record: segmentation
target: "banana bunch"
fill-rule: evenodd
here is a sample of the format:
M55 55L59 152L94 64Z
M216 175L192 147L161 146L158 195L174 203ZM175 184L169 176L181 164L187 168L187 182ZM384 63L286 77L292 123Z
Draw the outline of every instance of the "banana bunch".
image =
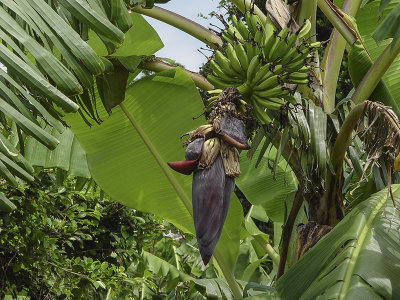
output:
M310 63L313 59L312 53L314 49L321 47L319 42L311 44L304 38L311 29L311 23L307 20L297 33L291 33L288 27L278 31L270 31L268 25L264 26L259 17L251 12L246 12L245 19L247 26L233 15L231 24L224 23L226 28L221 34L224 44L221 48L217 49L209 63L212 73L206 77L217 89L208 93L213 94L219 94L220 90L229 87L236 87L247 103L253 106L253 113L262 123L270 123L271 119L265 112L269 110L277 110L288 101L294 102L292 95L294 91L285 84L309 84L311 79L309 73L311 67ZM210 106L219 96L215 95L209 99Z

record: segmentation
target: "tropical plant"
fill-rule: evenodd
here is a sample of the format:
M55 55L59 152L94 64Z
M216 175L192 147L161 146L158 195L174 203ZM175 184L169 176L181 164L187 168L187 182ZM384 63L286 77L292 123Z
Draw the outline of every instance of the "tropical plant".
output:
M0 298L9 297L15 298L26 296L32 299L55 298L104 298L108 297L128 299L137 299L140 294L150 295L159 295L162 286L160 278L146 271L147 255L156 255L168 260L173 249L178 249L184 241L181 235L177 234L181 241L172 239L169 232L175 229L165 222L152 215L133 210L109 199L93 182L89 182L82 190L76 190L80 178L68 177L63 180L59 173L52 170L37 171L35 182L27 185L23 188L16 188L6 183L1 185L1 190L19 208L8 214L2 213L0 217L0 262L1 270ZM191 265L182 263L183 268Z
M363 294L395 298L400 289L396 279L397 251L399 240L394 231L399 218L396 212L391 217L388 212L398 200L398 166L399 102L398 54L400 50L398 22L400 1L278 1L266 0L266 14L248 0L230 0L243 14L223 22L226 27L221 33L213 32L189 20L154 5L154 1L90 0L17 1L1 0L1 32L0 60L7 68L1 75L3 138L0 146L3 178L16 185L15 175L24 180L32 180L33 169L25 158L25 138L28 134L50 149L55 148L59 140L42 128L49 125L62 133L64 123L68 124L86 152L88 165L93 178L111 198L135 209L152 213L170 222L186 233L196 234L208 220L217 225L210 235L212 245L218 240L211 263L217 278L199 282L185 276L158 258L147 255L147 261L153 262L152 273L171 274L175 282L191 282L207 296L234 298L261 295L288 299L326 297L343 299ZM213 159L202 166L203 146L196 150L193 143L200 138L209 146L207 134L189 135L187 161L180 163L188 173L194 169L194 190L198 191L196 178L204 175L206 187L215 187L215 183L237 174L237 150L230 145L245 149L247 141L242 141L242 121L247 124L245 133L251 141L251 151L240 153L242 175L236 179L236 186L253 206L244 219L238 198L233 194L225 221L226 201L214 220L200 208L192 210L190 178L173 172L167 165L167 161L183 161L178 137L206 122L193 117L204 111L211 126L211 136L216 144L226 142L222 155L236 162L231 166ZM162 45L161 39L140 14L159 19L201 40L216 52L210 59L211 74L206 77L170 65L152 56ZM336 99L337 81L345 52L353 90L342 99ZM316 40L317 7L335 27L327 44ZM255 227L253 219L273 221L274 235L269 237ZM158 73L139 80L133 80L142 68ZM197 88L210 92L205 107ZM229 203L230 191L217 192ZM2 196L2 202L8 210L15 208ZM79 111L79 115L64 115L60 108L67 112ZM192 225L200 213L205 219ZM226 121L226 115L235 117L238 121ZM193 199L196 208L199 195L195 193ZM382 264L366 264L374 259ZM238 256L248 249L248 256ZM206 174L221 174L215 178ZM325 47L321 58L320 47ZM292 231L297 223L297 234Z

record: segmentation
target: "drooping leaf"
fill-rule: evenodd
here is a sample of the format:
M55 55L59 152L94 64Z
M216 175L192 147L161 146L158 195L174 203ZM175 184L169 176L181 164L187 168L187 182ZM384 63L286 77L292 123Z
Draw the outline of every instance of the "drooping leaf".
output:
M96 77L96 82L98 89L99 94L102 100L102 102L108 113L111 114L111 109L122 102L125 97L125 93L129 71L125 67L117 65L113 67L113 72L110 74L103 74Z
M256 161L248 158L244 152L242 152L240 158L242 175L235 181L237 185L246 197L250 203L256 206L262 206L265 210L268 217L277 222L283 222L288 203L293 199L294 194L292 193L296 188L293 176L289 167L287 172L278 165L276 169L275 178L273 173L268 167L267 158L263 157L261 160L262 164L257 168L255 168ZM254 155L258 155L259 150Z
M15 209L17 209L16 208L15 204L10 201L1 191L0 193L0 211L7 212L9 212Z
M397 211L395 211L386 188L358 205L329 233L325 236L279 279L277 283L277 289L282 299L313 299L320 297L332 299L353 299L362 297L366 299L395 299L400 297L400 283L397 278L400 271L400 238L398 232L400 225L400 219ZM398 204L400 200L400 185L392 185L394 200Z
M38 125L25 117L5 101L0 101L0 111L9 117L25 132L30 135L34 137L49 149L55 149L59 142L55 137L49 134L42 128Z
M101 35L108 40L114 43L118 44L122 44L124 37L124 33L115 26L106 18L99 14L89 6L88 2L81 0L59 0L58 2L68 10L71 14L82 22L87 25L97 33Z
M73 52L69 48L65 41L63 41L60 37L56 35L49 25L42 18L38 13L26 0L20 0L17 5L12 0L5 0L4 3L33 29L36 34L40 36L41 40L48 49L52 50L48 44L47 39L52 43L62 56L66 64L70 67L77 77L84 88L90 88L93 84L93 76L85 66L84 64L80 63L78 58L74 56Z
M17 74L24 79L25 83L29 86L39 91L58 105L68 112L74 112L78 110L79 106L71 100L58 90L46 80L36 68L34 69L27 65L24 61L14 54L5 46L1 44L0 47L0 58L3 64L8 68Z
M28 172L28 173L33 174L34 170L30 163L26 160L24 156L22 156L20 152L13 146L9 139L8 139L4 136L0 134L0 152L2 153L10 159L17 163L17 164Z
M1 161L13 175L18 177L26 181L33 181L34 179L34 177L25 170L22 168L17 164L6 156L4 154L0 153L0 159Z
M0 8L0 15L1 27L22 44L36 60L37 62L50 77L61 91L67 95L77 94L82 92L82 88L72 73L49 51L43 47L33 38L2 8Z
M36 140L28 137L25 148L25 156L28 162L35 166L39 166L45 168L59 168L65 171L70 175L77 176L84 178L91 178L87 163L86 155L74 134L69 128L66 128L62 134L49 127L46 130L58 139L61 142L55 150L51 151L42 145Z
M78 33L63 20L46 2L39 0L30 0L29 5L37 11L38 15L42 16L46 16L45 21L56 33L60 37L73 53L85 66L93 75L101 74L104 70L104 65L100 59L96 54L81 38Z

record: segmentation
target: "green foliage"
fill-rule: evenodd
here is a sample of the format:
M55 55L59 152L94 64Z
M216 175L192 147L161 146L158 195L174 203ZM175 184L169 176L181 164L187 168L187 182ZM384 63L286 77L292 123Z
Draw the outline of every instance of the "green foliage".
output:
M89 298L104 297L111 288L112 295L121 298L137 298L144 286L155 286L151 277L144 276L143 260L141 253L143 249L161 256L162 252L154 246L158 240L163 240L165 247L170 247L174 240L163 237L171 227L156 217L127 208L107 198L101 198L99 193L92 188L86 193L73 190L74 180L67 180L64 192L60 193L53 173L41 172L36 183L23 188L16 189L6 184L1 184L1 189L18 208L11 213L2 213L0 219L0 279L0 298L5 295L26 295L34 299L45 297Z
M156 214L188 233L193 233L190 197L190 178L171 173L165 162L184 157L178 137L198 125L191 117L201 114L203 108L198 92L190 78L180 70L171 70L134 81L125 90L126 84L136 73L142 56L151 56L164 45L155 31L138 13L129 14L121 1L88 1L62 0L54 2L56 11L41 0L4 1L3 5L10 11L0 9L2 24L0 57L10 73L0 72L5 84L0 85L2 101L0 117L3 125L0 158L7 166L0 165L1 175L16 185L16 177L32 180L35 173L30 164L45 167L59 167L58 176L68 172L89 178L87 167L77 173L72 171L83 158L83 150L75 161L67 150L78 140L58 122L59 114L49 103L53 102L67 110L77 110L77 105L63 94L73 95L86 116L105 123L90 128L69 116L65 118L87 153L89 168L95 180L114 200L140 210ZM0 243L0 295L27 295L33 299L44 298L176 298L180 299L233 298L235 278L243 296L278 298L274 286L280 241L297 183L287 165L278 163L286 142L301 152L301 168L315 189L323 185L328 171L332 120L338 131L343 120L334 113L329 118L319 106L298 102L305 107L294 116L300 125L285 130L273 163L266 151L270 143L261 135L258 142L264 146L251 161L242 155L242 176L236 183L252 205L244 221L237 197L233 198L223 232L215 253L217 258L206 267L202 263L193 236L171 235L168 230L178 231L164 221L113 202L91 186L86 193L73 190L72 186L82 184L69 179L63 187L51 172L42 172L24 189L1 184ZM313 298L319 295L351 297L353 293L373 295L385 298L396 297L399 293L396 275L398 271L398 218L389 219L381 216L387 199L385 191L370 197L376 186L371 175L370 183L362 182L358 191L346 194L348 216L295 264L294 251L297 235L292 232L287 266L292 266L276 285L283 299ZM378 42L387 37L398 38L399 0L369 4L359 11L356 21L371 57L363 57L364 47L347 61L356 86L387 43L377 46L371 35L376 28L376 12L390 16L374 34ZM398 66L393 66L385 76L386 94L379 92L375 100L384 101L399 94ZM32 144L23 145L26 133L51 149L61 140L56 152L36 151ZM336 96L340 101L350 90L348 74L342 69ZM253 217L273 225L273 235L267 235L256 228ZM363 156L354 150L349 155L359 178ZM219 5L228 9L227 20L232 13L242 16L229 1L222 0ZM327 29L317 38L327 40L329 28L324 20L317 23ZM37 116L41 117L56 129L44 129ZM345 168L346 185L352 179L353 171ZM294 223L300 223L305 217L302 209ZM254 3L264 11L265 0L258 0ZM115 72L121 69L123 81L115 79ZM101 99L109 112L116 105L110 117L101 105ZM396 186L393 193L397 201L400 188ZM148 1L146 6L168 1ZM138 4L137 0L125 0L126 4ZM26 89L33 85L36 93ZM259 162L264 166L254 171ZM11 126L7 117L15 121ZM273 173L266 166L272 165Z
M198 92L190 78L181 69L175 69L162 72L154 76L146 77L136 82L127 89L123 108L117 107L113 110L113 114L100 125L95 125L91 128L87 127L79 118L69 118L68 122L87 154L89 167L95 180L113 199L133 208L155 214L173 224L184 232L194 233L191 202L191 177L176 173L166 165L168 161L180 160L185 156L179 136L201 125L201 119L193 120L193 117L202 113L202 104ZM243 216L239 201L234 197L231 202L228 214L217 248L227 268L232 269L237 257L239 242L239 230ZM100 111L100 116L104 117L105 111ZM99 148L99 141L105 141Z
M397 277L399 270L400 255L399 250L400 241L398 233L399 223L398 213L392 204L386 188L368 198L355 208L329 233L296 264L285 273L277 282L277 288L282 299L315 299L321 296L331 299L355 299L359 297L364 297L368 299L397 299L400 294L400 286ZM399 185L392 185L394 201L398 203L400 196Z

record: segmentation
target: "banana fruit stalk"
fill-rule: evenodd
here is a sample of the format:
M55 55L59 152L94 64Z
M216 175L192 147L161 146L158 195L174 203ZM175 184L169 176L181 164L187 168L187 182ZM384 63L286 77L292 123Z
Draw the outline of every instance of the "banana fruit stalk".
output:
M229 207L231 198L235 185L234 178L240 176L239 154L238 149L250 149L247 143L246 126L237 110L237 103L226 101L233 92L222 91L220 95L227 95L226 99L220 96L210 116L209 124L203 125L192 131L185 134L189 138L183 143L187 147L185 153L185 161L167 162L171 168L186 175L193 173L192 194L192 201L194 225L199 248L204 264L208 264L221 233ZM240 94L235 90L237 95Z
M253 114L261 123L272 122L265 111L271 110L278 110L288 102L293 102L293 96L294 90L286 87L301 84L308 84L312 81L309 72L311 67L310 63L313 59L312 52L322 45L318 42L310 44L304 38L311 29L311 24L308 19L296 33L291 33L288 27L278 32L267 32L266 28L257 15L247 11L245 15L246 25L234 16L232 18L232 25L225 23L226 28L221 34L224 44L220 49L216 50L209 63L212 73L206 78L218 89L223 89L229 87L236 87L242 95L244 100L253 107Z

